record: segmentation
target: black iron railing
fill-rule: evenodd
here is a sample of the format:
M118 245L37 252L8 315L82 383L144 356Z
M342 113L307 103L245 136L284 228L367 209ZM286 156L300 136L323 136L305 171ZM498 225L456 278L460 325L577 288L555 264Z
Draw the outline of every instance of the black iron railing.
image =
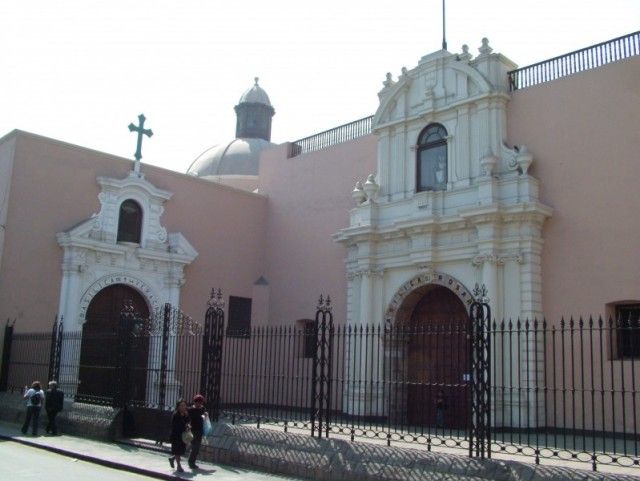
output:
M595 68L620 60L640 54L640 31L639 31L547 60L508 72L509 85L511 91L529 87Z
M640 325L624 321L580 319L556 322L504 321L491 323L488 329L491 353L489 408L491 433L490 452L530 457L539 463L541 459L569 460L589 463L594 470L603 465L640 466L640 359L622 359L619 355L620 337L640 336ZM478 378L469 362L474 351L469 349L469 340L474 334L467 319L418 326L362 325L336 325L331 334L331 373L327 376L330 412L323 422L323 435L357 439L378 439L389 443L418 443L431 450L441 447L469 449L474 386ZM293 326L256 327L244 338L227 338L222 367L222 400L221 417L231 422L278 426L286 431L311 432L316 424L317 404L314 400L315 387L314 359L306 357L305 344L308 337L321 334Z
M235 423L270 425L277 429L354 440L376 439L388 444L415 443L428 449L455 448L469 452L477 426L478 400L476 384L481 381L488 391L480 397L487 401L487 454L500 453L529 457L539 463L543 458L587 462L593 470L605 465L640 467L640 358L625 350L625 338L640 342L639 321L590 318L547 321L513 321L487 322L482 345L477 342L483 331L466 319L448 319L416 325L335 325L322 317L321 322L307 321L295 325L254 327L244 333L224 332L221 323L211 325L221 336L204 351L213 350L208 398L219 402L220 418ZM203 359L201 349L206 332L183 317L171 319L168 341L166 328L142 329L135 333L127 366L129 385L126 397L129 406L168 410L178 397L189 397L202 390ZM117 356L99 354L116 352L123 347L117 333L87 334L64 331L61 346L60 384L65 393L83 402L111 404L122 394ZM50 371L52 332L37 334L13 333L7 368L7 389L19 390L37 378L42 381ZM484 375L477 372L478 346L488 353Z
M200 391L201 353L203 330L199 324L168 305L150 318L133 318L131 328L124 337L116 328L97 331L63 331L57 322L49 333L12 333L6 364L6 382L3 390L18 391L35 380L39 380L44 384L53 379L57 380L66 397L87 403L117 406L124 404L149 408L171 409L178 398L190 398ZM123 369L127 373L123 380Z
M297 140L291 143L288 154L288 158L294 157L302 154L320 150L335 145L342 143L367 135L371 133L371 123L374 116L369 116L313 135L302 139Z

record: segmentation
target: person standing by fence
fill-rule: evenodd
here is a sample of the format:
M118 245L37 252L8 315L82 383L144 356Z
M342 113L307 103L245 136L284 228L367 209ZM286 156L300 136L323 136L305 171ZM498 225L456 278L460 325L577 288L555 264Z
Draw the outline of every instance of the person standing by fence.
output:
M49 388L46 394L45 408L48 418L48 423L46 427L46 433L57 435L56 415L61 411L62 411L64 402L64 393L58 389L58 385L56 381L53 380L49 382Z
M193 406L188 409L193 437L191 445L191 451L188 460L190 469L198 469L198 467L195 463L201 446L204 428L204 421L206 417L208 420L208 415L204 409L204 397L200 394L196 394L193 399Z
M23 434L26 434L32 419L33 421L32 434L37 437L38 429L38 424L40 411L45 398L44 392L42 391L40 381L34 381L31 386L31 388L25 387L25 392L22 398L26 400L26 406L27 408L25 420L21 430Z

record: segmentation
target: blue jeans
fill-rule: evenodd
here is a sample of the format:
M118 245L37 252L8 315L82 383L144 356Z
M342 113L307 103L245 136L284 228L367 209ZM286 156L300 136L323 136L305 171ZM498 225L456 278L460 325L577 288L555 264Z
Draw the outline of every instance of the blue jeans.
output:
M41 407L39 406L28 406L25 421L22 427L22 433L26 434L30 423L33 418L33 422L32 433L33 435L37 435L38 429L38 424Z

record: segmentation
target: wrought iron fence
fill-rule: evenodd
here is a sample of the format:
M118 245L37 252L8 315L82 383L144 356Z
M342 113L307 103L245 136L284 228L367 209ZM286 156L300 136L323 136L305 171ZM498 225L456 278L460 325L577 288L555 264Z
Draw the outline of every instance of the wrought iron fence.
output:
M124 386L129 405L165 410L178 398L205 391L212 415L234 423L266 424L319 436L368 439L386 443L417 443L426 449L457 448L478 456L480 448L486 448L486 455L505 454L527 456L537 461L554 458L589 463L593 469L606 464L639 467L640 381L640 352L629 348L640 343L640 325L637 320L592 318L544 321L488 321L488 312L472 314L472 319L439 319L420 324L334 324L328 303L321 304L315 319L284 326L256 326L241 332L225 330L221 296L208 305L205 328L169 310L169 322L156 325L137 321L126 348L147 353L140 359L128 358L129 377ZM2 362L7 389L20 389L33 380L47 377L56 342L60 342L60 383L65 393L85 402L114 404L123 391L122 377L118 377L122 339L111 332L84 338L81 332L63 332L61 342L54 331L40 334L12 333L9 363ZM83 354L83 346L95 346L93 357ZM86 384L87 380L101 379L103 383Z
M288 159L302 154L324 149L328 147L349 141L370 134L373 116L369 116L363 118L292 142L289 148Z
M167 304L163 309L149 318L132 317L125 336L119 329L87 332L82 330L62 332L61 323L55 322L51 333L14 333L12 325L5 328L5 346L10 345L3 367L6 378L5 391L20 391L35 379L43 381L56 379L66 396L80 402L118 406L124 405L163 409L172 408L178 398L190 397L201 390L201 360L203 333L201 325Z
M588 70L640 54L640 31L639 31L550 59L508 72L509 85L511 91L529 87L580 72Z
M431 450L441 447L471 449L473 395L478 381L470 362L474 355L473 330L468 318L421 325L337 325L325 332L326 340L322 341L322 331L301 326L255 327L240 337L226 338L222 367L222 417L235 423L273 424L287 430L298 428L329 436L377 439L389 444L399 442L418 443ZM638 360L617 357L623 337L640 339L640 326L634 322L600 318L574 321L504 321L487 324L486 336L490 346L490 366L486 372L489 406L486 430L490 430L490 452L533 457L537 461L553 458L589 463L593 469L602 464L639 466L639 397ZM331 357L325 361L324 394L329 400L323 407L317 402L319 358L304 348L310 340L331 343ZM318 422L320 409L326 409L327 416Z

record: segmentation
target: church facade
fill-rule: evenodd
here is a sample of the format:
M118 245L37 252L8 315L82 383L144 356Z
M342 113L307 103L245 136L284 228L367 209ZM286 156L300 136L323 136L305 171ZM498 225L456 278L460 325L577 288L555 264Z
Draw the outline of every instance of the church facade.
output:
M203 314L211 287L222 287L227 305L244 306L241 319L228 319L241 326L294 325L312 317L318 294L331 294L337 323L398 325L467 315L475 284L485 285L495 319L548 319L552 324L569 315L615 315L619 308L640 310L640 228L636 220L637 121L640 117L640 57L636 56L527 88L512 90L507 73L517 66L483 40L474 59L466 46L458 55L442 50L422 57L414 68L403 68L396 80L388 73L368 134L304 153L296 143L271 144L270 133L274 108L258 81L239 99L236 139L204 152L184 175L144 164L140 169L129 160L16 130L0 140L0 319L15 320L18 332L46 332L57 315L71 331L106 322L125 298L137 298L138 308L152 313L168 302L197 319ZM614 352L599 353L608 363L626 362ZM518 370L541 374L545 367L533 362ZM546 349L541 343L528 343L523 350L533 353ZM512 404L507 409L525 411L528 406ZM358 402L373 403L370 392ZM535 424L535 413L526 416Z

